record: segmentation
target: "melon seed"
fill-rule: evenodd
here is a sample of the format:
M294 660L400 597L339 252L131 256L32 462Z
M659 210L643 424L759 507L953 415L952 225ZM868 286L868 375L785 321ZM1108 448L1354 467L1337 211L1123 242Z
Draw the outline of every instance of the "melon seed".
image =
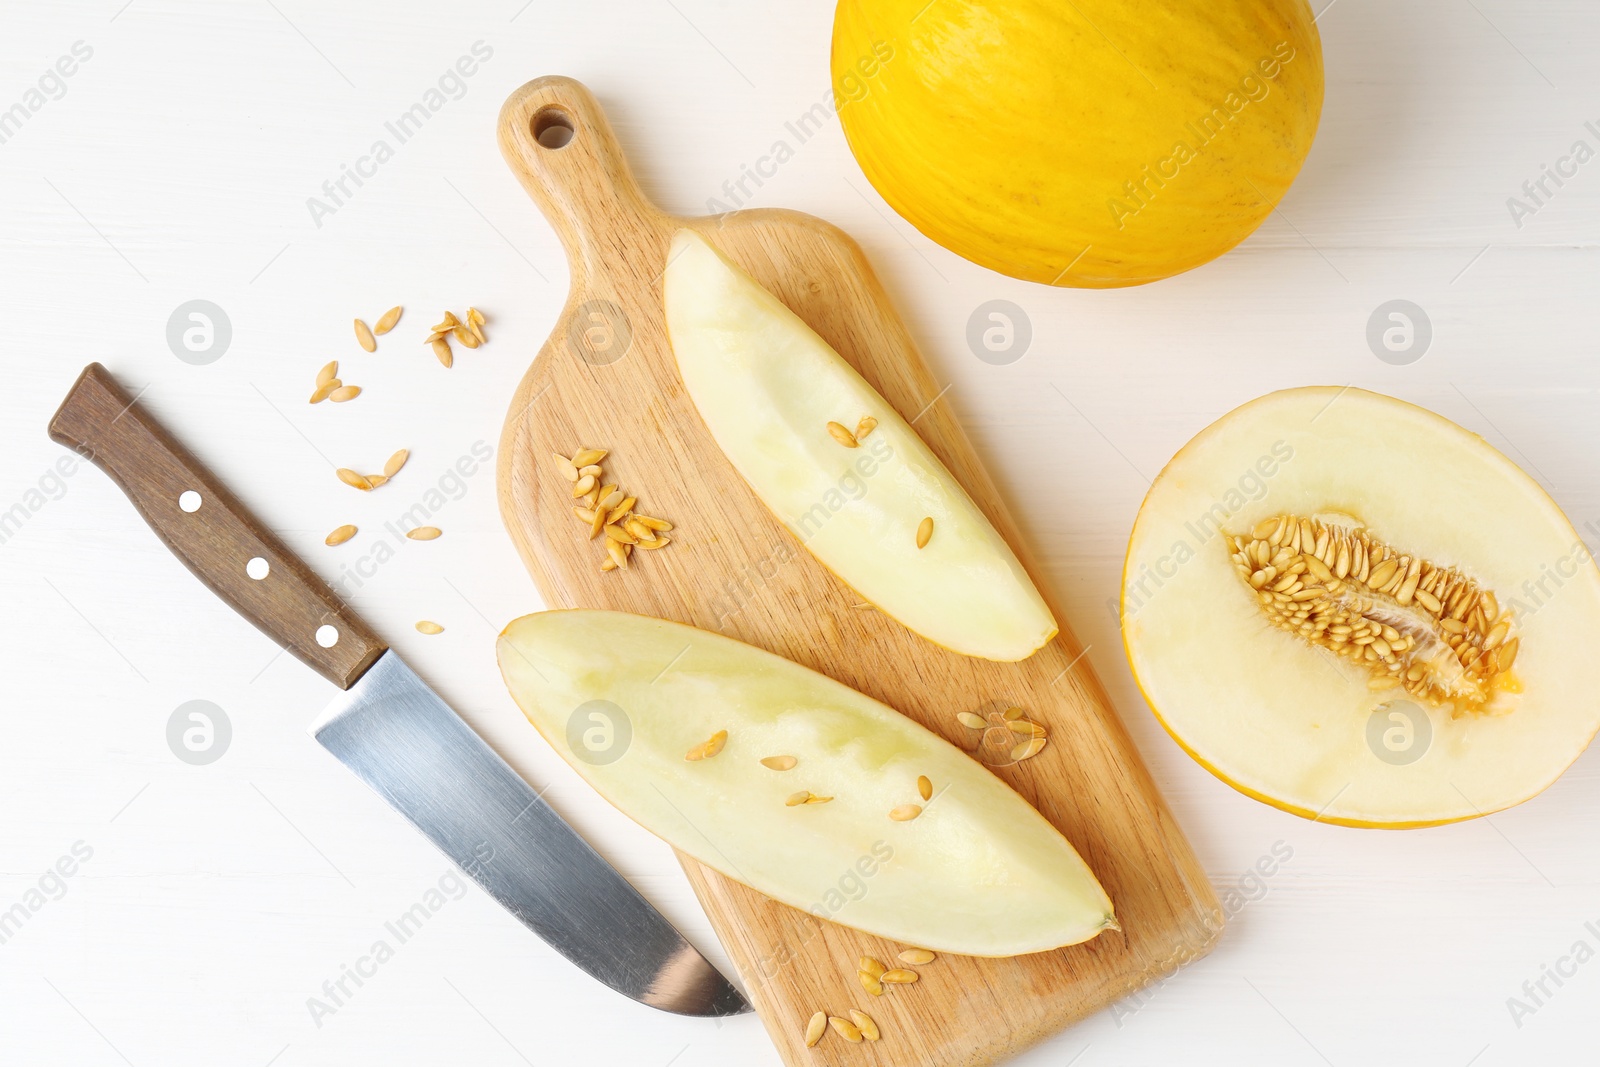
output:
M862 1031L848 1019L832 1016L827 1019L829 1024L836 1033L853 1043L860 1043L863 1039Z
M822 1037L827 1026L827 1014L823 1011L818 1011L809 1020L805 1033L805 1047L815 1047Z
M858 440L850 430L838 422L831 421L826 424L827 432L839 443L849 448L858 448Z
M728 736L728 730L719 730L706 741L688 750L685 759L692 762L714 757L722 751Z
M359 344L367 352L375 352L377 346L376 341L371 330L363 320L356 318L354 322L354 329Z
M1013 761L1020 762L1031 758L1044 749L1047 743L1047 739L1040 736L1034 736L1028 740L1021 742L1012 749L1010 755Z
M880 1039L881 1033L874 1020L865 1013L851 1008L848 1014L862 1037L869 1041L876 1041Z
M348 468L337 468L336 473L338 478L346 484L364 491L372 490L373 486L369 478Z
M395 306L384 313L377 321L373 329L374 334L383 335L393 329L400 319L402 312L402 306Z

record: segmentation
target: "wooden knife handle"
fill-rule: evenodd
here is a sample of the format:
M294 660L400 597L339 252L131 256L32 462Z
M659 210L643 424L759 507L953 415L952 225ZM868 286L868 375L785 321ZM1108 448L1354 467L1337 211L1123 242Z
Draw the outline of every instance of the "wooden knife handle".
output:
M386 649L384 642L316 575L125 391L100 363L87 366L48 425L51 438L78 451L106 472L124 491L153 530L204 584L263 632L343 690L349 688Z

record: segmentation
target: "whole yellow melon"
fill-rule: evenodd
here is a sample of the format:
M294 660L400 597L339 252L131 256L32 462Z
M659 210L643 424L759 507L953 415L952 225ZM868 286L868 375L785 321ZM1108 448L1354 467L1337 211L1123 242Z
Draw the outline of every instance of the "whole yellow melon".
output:
M1097 288L1141 284L1180 273L1213 259L1239 243L1268 216L1292 183L1312 144L1324 96L1320 38L1305 0L839 0L831 49L834 90L845 135L868 179L893 208L930 238L963 257L1008 275L1048 284Z

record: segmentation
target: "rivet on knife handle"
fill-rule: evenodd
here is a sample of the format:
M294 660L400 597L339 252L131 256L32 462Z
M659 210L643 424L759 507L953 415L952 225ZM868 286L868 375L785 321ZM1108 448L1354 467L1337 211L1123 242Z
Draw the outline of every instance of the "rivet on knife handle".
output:
M129 395L99 363L91 363L83 372L48 425L51 438L86 455L121 487L150 526L198 578L246 619L342 690L350 687L386 649L385 643L345 606L336 593L294 554Z

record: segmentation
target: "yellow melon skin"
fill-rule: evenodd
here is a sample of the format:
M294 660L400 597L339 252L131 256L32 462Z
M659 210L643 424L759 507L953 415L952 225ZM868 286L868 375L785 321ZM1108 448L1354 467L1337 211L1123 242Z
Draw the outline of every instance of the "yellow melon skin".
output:
M1123 575L1122 633L1134 678L1164 729L1203 767L1244 794L1305 818L1354 827L1398 829L1437 825L1486 815L1525 801L1549 786L1582 753L1600 727L1600 567L1557 505L1532 479L1480 437L1425 409L1363 390L1317 387L1276 392L1245 404L1202 431L1157 476L1135 522ZM1371 672L1268 623L1255 595L1235 571L1222 534L1248 534L1255 525L1280 514L1351 518L1395 549L1467 572L1511 611L1521 647L1513 667L1481 713L1428 706L1400 691L1370 689ZM1400 751L1390 749L1388 729L1398 723L1406 729Z
M1320 39L1307 0L937 0L840 0L835 15L831 66L842 127L862 170L888 203L929 238L967 259L1008 275L1051 285L1100 288L1141 284L1178 274L1222 255L1256 229L1285 194L1310 150L1320 116L1324 85Z

